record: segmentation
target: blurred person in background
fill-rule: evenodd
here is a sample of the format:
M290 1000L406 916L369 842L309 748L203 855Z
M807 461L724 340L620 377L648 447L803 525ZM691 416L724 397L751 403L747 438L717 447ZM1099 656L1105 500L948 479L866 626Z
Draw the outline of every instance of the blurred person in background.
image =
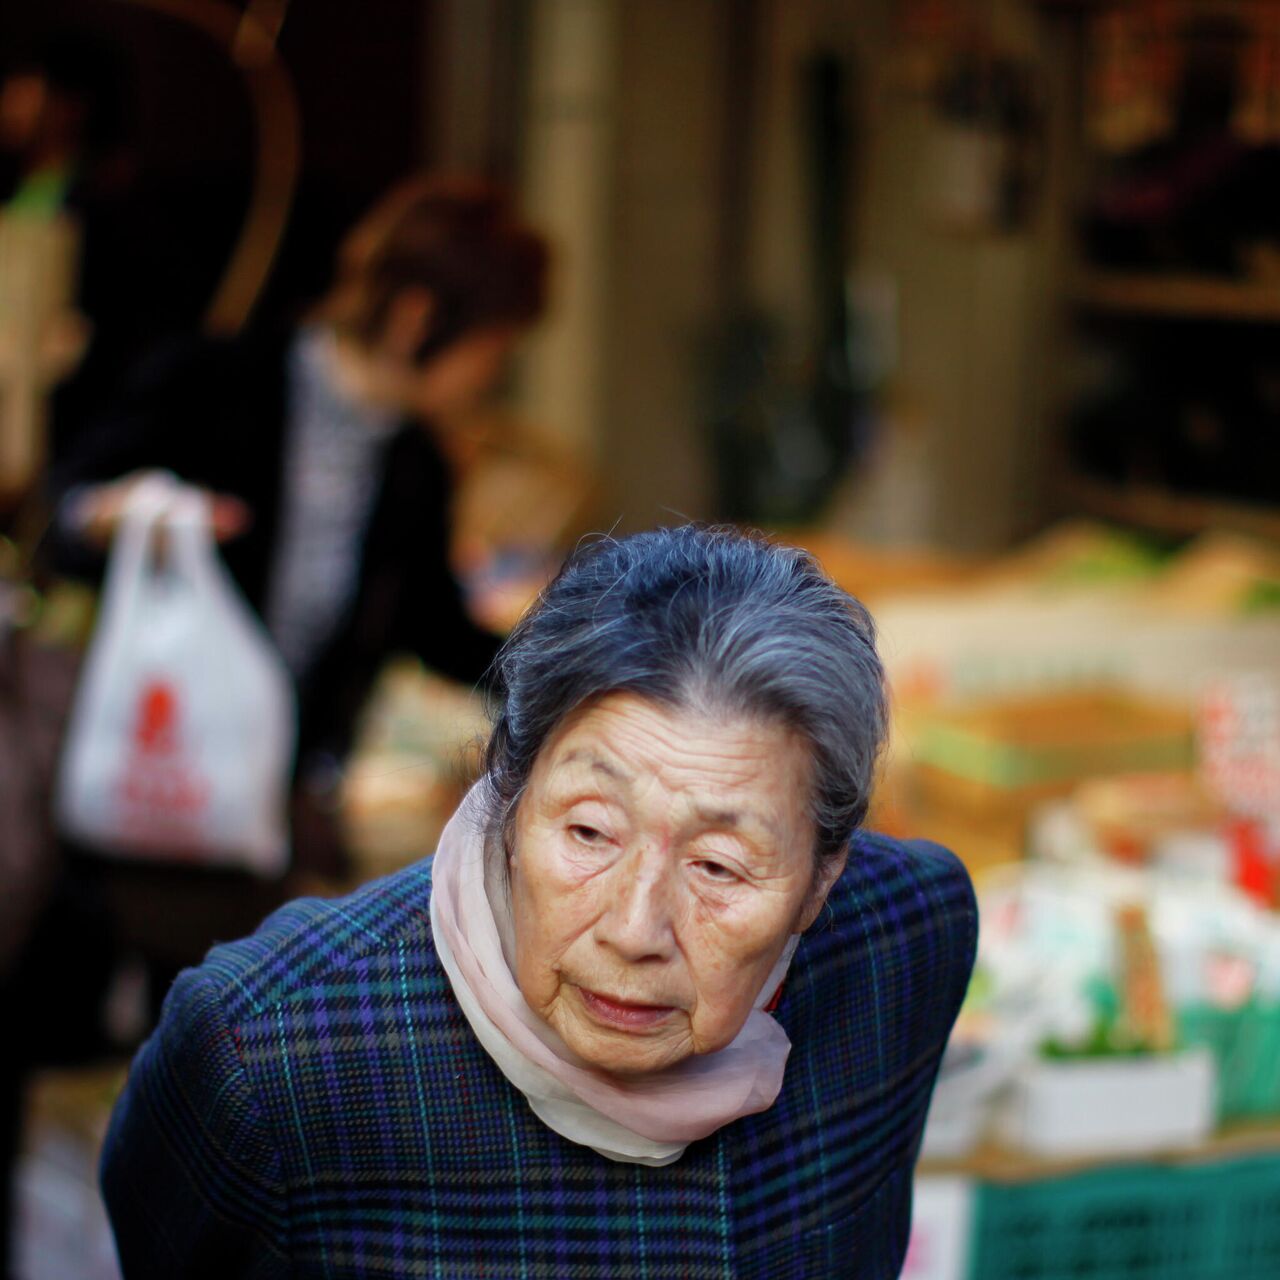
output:
M496 387L518 338L543 311L547 251L539 235L520 222L500 190L474 180L417 178L395 190L354 230L341 250L333 287L311 317L295 327L232 341L180 342L159 351L137 372L116 410L99 421L55 471L51 487L59 512L55 541L63 566L85 568L108 543L133 486L147 469L166 469L212 493L214 525L232 574L271 632L298 684L300 714L297 776L304 789L326 790L351 743L356 717L373 680L391 652L411 652L440 673L471 684L481 677L496 650L496 638L472 623L449 565L450 476L436 436L440 424Z
M164 468L213 494L213 520L230 570L276 641L296 681L300 718L293 813L294 869L340 875L345 863L334 812L340 772L364 698L389 655L410 651L435 670L469 684L481 678L496 652L497 637L472 623L450 567L450 476L437 438L440 424L495 388L515 344L543 310L548 251L541 237L518 218L503 193L480 181L418 177L396 189L355 229L343 247L331 291L310 317L293 326L231 340L183 339L155 351L128 381L118 407L78 433L52 471L49 497L56 513L47 549L55 569L85 576L96 574L134 483L149 469ZM102 1019L89 1006L101 1002L114 948L139 955L148 970L152 1017L177 969L197 961L215 940L246 931L290 893L290 881L256 881L245 873L87 859L72 851L61 900L84 902L73 914L50 909L0 983L0 1013L6 1026L25 1028L0 1055L0 1179L16 1160L23 1078L36 1064L81 1055Z
M0 192L6 211L54 212L95 202L120 171L110 163L125 109L120 71L105 48L85 35L55 35L31 49L10 58L0 78Z
M158 307L163 285L154 272L138 222L137 164L128 142L132 105L128 89L129 73L116 51L85 32L57 32L10 56L0 74L0 217L32 224L65 220L74 231L70 244L71 299L76 309L60 318L59 347L80 365L56 387L52 402L52 448L56 454L86 417L101 409L117 372L138 358L161 322Z
M132 171L122 140L128 112L121 65L102 44L80 33L54 33L24 48L6 47L0 73L0 434L8 467L0 464L0 520L15 529L46 446L45 423L52 429L55 452L104 393L112 371L136 352L144 295L128 216ZM0 1053L0 1277L10 1275L9 1178L21 1140L23 1084L32 1065L80 1062L98 1047L99 1013L109 978L110 922L94 891L58 873L47 810L47 780L53 774L59 716L46 703L63 703L71 691L58 673L18 644L21 586L0 580L0 885L6 900L0 914L0 1022L9 1030ZM29 438L31 448L14 446L16 438Z

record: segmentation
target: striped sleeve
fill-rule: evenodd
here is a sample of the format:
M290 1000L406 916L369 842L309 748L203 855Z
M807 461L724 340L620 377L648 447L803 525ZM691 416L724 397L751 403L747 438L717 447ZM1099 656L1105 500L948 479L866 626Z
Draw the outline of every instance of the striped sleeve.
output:
M187 1280L276 1280L291 1274L287 1245L286 1199L278 1152L243 1067L233 1028L228 1025L218 990L203 970L188 970L178 979L166 1002L160 1025L133 1062L127 1086L114 1112L102 1155L101 1181L125 1280L183 1276Z

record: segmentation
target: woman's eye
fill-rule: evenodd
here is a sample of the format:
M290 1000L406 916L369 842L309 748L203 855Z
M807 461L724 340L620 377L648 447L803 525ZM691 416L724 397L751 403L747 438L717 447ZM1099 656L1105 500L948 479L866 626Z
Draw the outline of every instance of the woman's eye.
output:
M584 844L593 845L601 843L605 838L602 832L595 828L584 824L571 824L569 829L570 834L577 840Z
M701 860L695 864L702 874L708 878L718 883L730 883L737 879L737 874L729 867L721 863L708 860Z

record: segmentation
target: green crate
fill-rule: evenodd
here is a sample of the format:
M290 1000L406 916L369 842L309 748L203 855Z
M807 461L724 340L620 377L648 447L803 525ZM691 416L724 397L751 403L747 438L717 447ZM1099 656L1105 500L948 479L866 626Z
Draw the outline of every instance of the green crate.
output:
M1186 1046L1205 1045L1214 1053L1218 1070L1219 1116L1223 1120L1280 1116L1280 1002L1251 1000L1236 1010L1225 1010L1207 1005L1195 1005L1178 1009L1179 1040Z
M1067 1177L1012 1184L983 1183L977 1190L969 1274L975 1280L1276 1280L1280 1275L1280 1154L1205 1165L1111 1167Z

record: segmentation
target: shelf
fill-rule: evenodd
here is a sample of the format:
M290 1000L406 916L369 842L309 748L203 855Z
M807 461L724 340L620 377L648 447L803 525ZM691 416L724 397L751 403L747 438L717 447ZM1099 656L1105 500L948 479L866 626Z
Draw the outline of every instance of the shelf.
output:
M1103 1156L1041 1157L1003 1146L993 1139L982 1143L969 1155L954 1158L924 1157L917 1168L921 1175L962 1175L994 1182L1023 1182L1036 1179L1063 1178L1095 1169L1138 1164L1184 1166L1255 1155L1280 1154L1280 1122L1273 1118L1231 1122L1197 1146L1174 1150L1152 1156L1114 1154Z
M1280 324L1280 281L1242 281L1212 276L1141 273L1087 272L1079 278L1072 292L1075 304L1092 310L1126 314Z
M1159 533L1180 536L1190 536L1211 529L1224 529L1280 541L1280 509L1214 498L1178 494L1151 486L1121 485L1101 481L1077 474L1063 476L1058 485L1059 497L1078 512Z

